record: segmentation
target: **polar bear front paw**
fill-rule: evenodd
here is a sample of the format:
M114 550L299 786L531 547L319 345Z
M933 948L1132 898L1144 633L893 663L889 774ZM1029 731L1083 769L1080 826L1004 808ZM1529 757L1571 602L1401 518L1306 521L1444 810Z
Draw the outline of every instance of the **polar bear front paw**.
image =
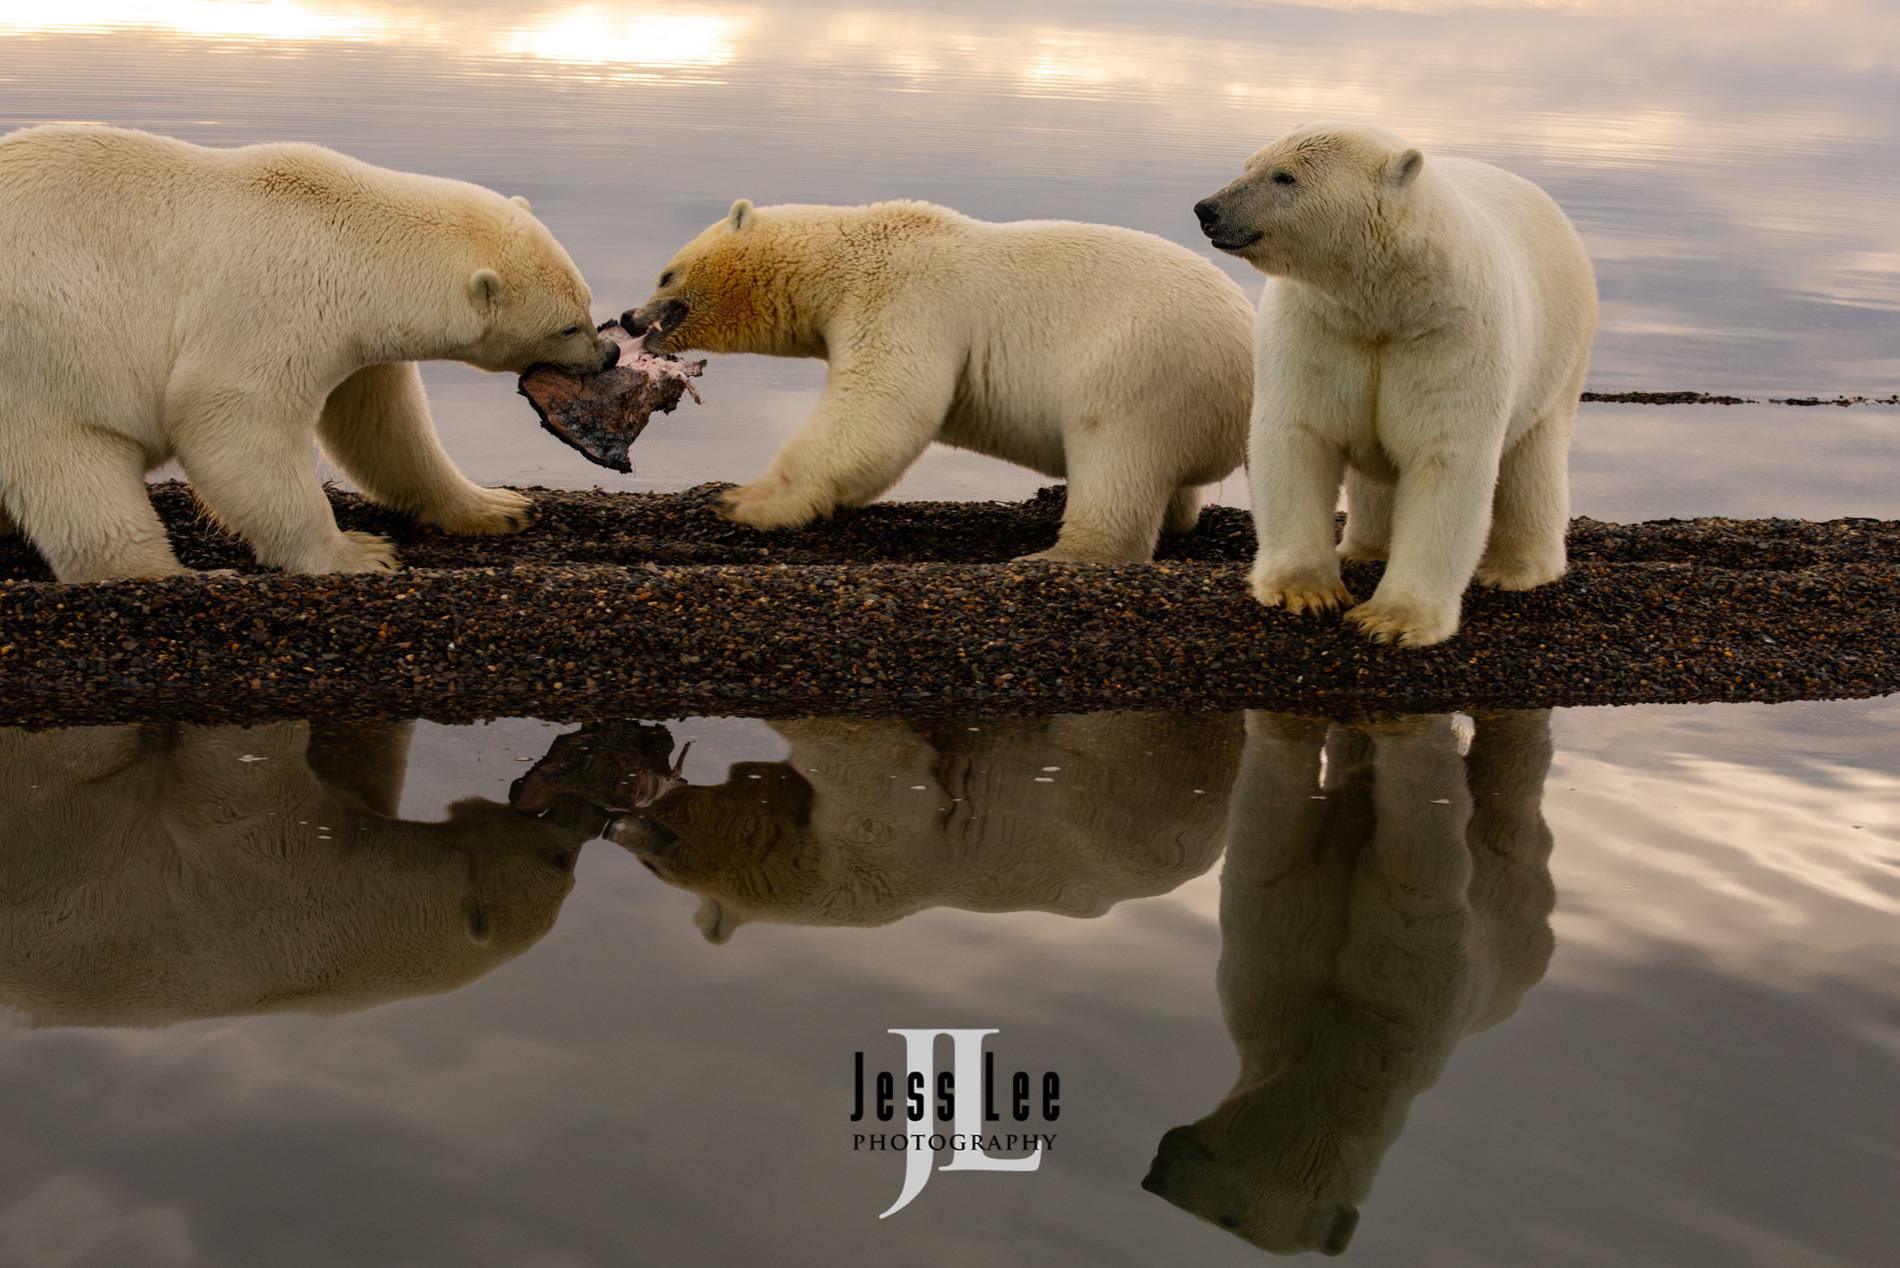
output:
M1345 620L1355 625L1374 643L1395 643L1407 647L1426 647L1445 641L1458 629L1457 606L1452 606L1448 615L1428 606L1397 599L1382 599L1376 597L1345 612Z
M339 562L325 571L338 572L370 572L396 570L400 565L395 546L388 538L353 530L341 533L344 540Z
M1565 567L1561 562L1553 564L1530 559L1482 560L1473 574L1480 584L1491 588L1508 591L1529 590L1558 579L1565 573Z
M820 502L809 495L797 493L787 479L769 476L728 491L715 501L714 508L720 515L736 523L763 530L800 528L831 510L832 504Z
M1305 573L1253 578L1251 584L1252 594L1264 606L1283 606L1291 614L1331 612L1354 602L1354 598L1339 579Z

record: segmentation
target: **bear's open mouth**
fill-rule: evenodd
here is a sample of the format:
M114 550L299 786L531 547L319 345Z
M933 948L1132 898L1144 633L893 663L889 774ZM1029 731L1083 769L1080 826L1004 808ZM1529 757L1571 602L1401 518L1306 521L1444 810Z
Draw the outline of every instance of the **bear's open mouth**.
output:
M639 310L629 310L620 317L619 325L628 333L640 337L646 351L655 353L663 351L667 337L684 322L690 311L689 305L681 300L673 299L657 306L651 304Z
M672 333L682 325L689 313L689 306L681 300L671 300L663 307L652 327L646 332L645 341L650 351L658 351Z

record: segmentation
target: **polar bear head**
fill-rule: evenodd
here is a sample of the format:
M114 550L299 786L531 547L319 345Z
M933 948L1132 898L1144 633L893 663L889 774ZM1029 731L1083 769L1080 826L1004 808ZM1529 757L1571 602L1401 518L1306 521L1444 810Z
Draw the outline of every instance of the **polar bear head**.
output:
M1194 206L1204 232L1216 248L1246 260L1264 273L1323 284L1343 272L1356 273L1384 254L1405 218L1404 210L1426 165L1422 154L1391 133L1376 127L1336 123L1306 124L1248 157L1242 176Z
M773 333L792 323L792 316L774 301L763 281L786 276L779 260L778 226L772 216L762 216L749 200L736 200L725 217L699 234L675 255L658 278L655 291L645 305L622 314L621 325L631 333L645 335L646 346L652 351L693 349L720 352L775 352Z
M1164 1136L1141 1187L1265 1250L1276 1254L1320 1253L1339 1256L1348 1246L1359 1221L1358 1205L1370 1189L1370 1170L1361 1165L1357 1174L1341 1171L1340 1147L1333 1130L1341 1124L1324 1122L1292 1097L1253 1089L1233 1097L1201 1122L1170 1129Z
M619 323L631 333L644 335L648 351L701 351L807 357L828 355L820 330L826 310L848 292L866 264L874 262L880 248L865 243L886 241L892 234L940 227L950 213L925 203L895 202L859 207L785 204L759 208L740 198L724 218L708 227L678 252L659 276L655 292L643 306L625 311ZM853 226L876 220L879 232L853 238Z
M507 199L480 189L480 197L464 205L461 227L466 259L453 303L463 306L477 330L457 359L490 371L520 373L536 365L551 365L572 373L590 373L610 368L618 361L618 345L598 333L590 312L592 295L570 257L544 225L530 213L526 199Z

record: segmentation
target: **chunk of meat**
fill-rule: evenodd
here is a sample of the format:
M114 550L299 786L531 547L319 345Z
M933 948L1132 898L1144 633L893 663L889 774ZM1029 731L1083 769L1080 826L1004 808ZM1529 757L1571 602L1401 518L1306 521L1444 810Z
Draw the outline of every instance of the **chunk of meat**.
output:
M696 403L704 403L690 380L702 374L705 364L647 352L638 339L613 322L600 329L621 348L617 365L597 374L576 375L548 366L534 366L520 378L518 390L534 406L543 428L596 463L624 473L632 470L627 453L654 413L671 413L683 394L690 394Z
M672 736L665 727L618 719L584 723L578 731L557 737L546 755L510 787L510 806L533 815L547 811L561 795L571 795L608 812L623 812L646 808L685 782L681 772L690 742L672 759Z

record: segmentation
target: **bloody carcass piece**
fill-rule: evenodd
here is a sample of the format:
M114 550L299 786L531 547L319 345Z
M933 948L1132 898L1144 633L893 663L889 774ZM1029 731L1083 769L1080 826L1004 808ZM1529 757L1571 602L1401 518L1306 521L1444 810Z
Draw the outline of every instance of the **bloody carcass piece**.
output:
M684 393L702 401L690 380L703 372L705 361L691 362L647 352L638 339L614 323L607 323L599 331L620 346L620 359L613 368L594 374L576 375L548 366L535 366L522 376L517 390L533 404L543 428L595 463L624 473L632 471L627 453L654 413L671 413Z
M557 737L544 757L510 787L510 806L536 816L545 812L563 795L572 795L602 810L617 813L647 808L685 782L681 772L690 742L681 749L676 762L671 756L674 739L664 726L612 719L585 723L578 731Z

